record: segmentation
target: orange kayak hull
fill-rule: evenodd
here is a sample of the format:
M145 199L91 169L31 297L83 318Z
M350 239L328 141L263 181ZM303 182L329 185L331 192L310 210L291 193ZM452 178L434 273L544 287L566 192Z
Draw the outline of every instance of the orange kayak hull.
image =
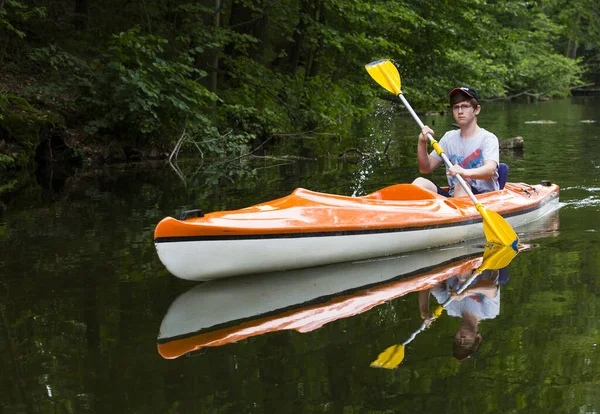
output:
M388 255L445 245L483 237L483 224L480 214L469 198L446 198L409 184L397 184L361 197L353 197L314 192L300 188L285 197L237 210L216 212L183 220L167 217L157 225L154 235L155 246L161 261L173 275L184 279L201 281L244 274L301 268ZM539 219L558 206L559 188L556 184L532 186L522 183L509 183L503 190L477 195L478 200L486 209L497 212L514 228Z

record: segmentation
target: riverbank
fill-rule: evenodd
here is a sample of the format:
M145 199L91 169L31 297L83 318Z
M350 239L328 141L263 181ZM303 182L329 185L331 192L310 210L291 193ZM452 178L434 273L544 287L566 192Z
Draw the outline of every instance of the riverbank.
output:
M68 96L64 96L65 102L50 102L30 91L42 89L40 78L14 70L0 73L0 195L16 191L23 186L37 170L71 171L75 168L86 166L94 167L109 164L161 159L168 157L168 150L154 146L133 146L110 136L99 136L86 133L84 125L68 111Z
M107 136L101 137L86 133L84 126L76 121L68 111L68 107L61 102L47 102L28 92L32 85L38 82L37 78L5 73L0 77L0 82L4 90L0 92L0 168L7 170L26 168L33 162L43 164L56 163L60 164L81 163L99 164L143 159L164 157L165 153L154 147L133 147L121 144L116 138Z

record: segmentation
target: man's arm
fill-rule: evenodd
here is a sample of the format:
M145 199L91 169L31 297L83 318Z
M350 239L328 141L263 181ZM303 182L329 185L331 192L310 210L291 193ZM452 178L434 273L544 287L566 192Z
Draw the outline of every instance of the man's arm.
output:
M497 165L496 161L492 160L485 160L483 166L476 168L466 169L458 165L454 165L451 169L448 170L448 174L452 176L459 174L464 178L479 179L489 179L493 177L497 169Z
M428 290L422 290L424 291L419 291L419 308L420 314L422 319L426 320L431 318L431 315L429 311L429 301L430 291Z
M491 299L497 297L498 287L493 281L481 281L475 285L471 286L464 290L460 295L455 292L451 292L451 296L455 301L459 301L467 297L477 294L481 294L487 298Z

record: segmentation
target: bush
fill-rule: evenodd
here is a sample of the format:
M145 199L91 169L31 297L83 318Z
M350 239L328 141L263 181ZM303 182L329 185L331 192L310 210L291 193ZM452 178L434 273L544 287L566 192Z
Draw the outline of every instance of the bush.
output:
M141 35L138 27L114 36L106 53L89 63L70 54L55 46L51 46L34 50L30 55L34 61L45 63L62 72L57 81L49 83L40 89L49 100L68 105L70 96L71 102L70 109L78 112L87 123L85 129L88 134L103 134L120 137L125 140L134 140L141 145L150 144L171 145L186 125L192 128L203 128L211 123L205 114L208 106L218 98L197 81L207 74L193 67L195 49L171 56L164 50L168 40L152 35ZM65 71L71 75L65 77Z
M90 112L101 115L89 123L88 132L107 131L124 137L141 136L150 142L169 143L176 134L187 122L192 125L206 125L210 123L203 113L209 103L218 99L197 80L207 74L193 67L193 53L182 53L171 58L166 55L164 48L168 40L152 35L140 35L139 29L135 28L126 32L115 35L107 54L96 60L91 66L91 82L81 85L86 90L80 98Z

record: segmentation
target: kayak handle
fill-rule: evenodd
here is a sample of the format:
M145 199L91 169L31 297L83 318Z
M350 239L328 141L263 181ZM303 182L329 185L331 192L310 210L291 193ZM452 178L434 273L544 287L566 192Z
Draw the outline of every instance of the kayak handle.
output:
M188 210L181 213L180 216L179 220L183 221L192 218L204 217L204 212L200 209L195 209L191 210Z

